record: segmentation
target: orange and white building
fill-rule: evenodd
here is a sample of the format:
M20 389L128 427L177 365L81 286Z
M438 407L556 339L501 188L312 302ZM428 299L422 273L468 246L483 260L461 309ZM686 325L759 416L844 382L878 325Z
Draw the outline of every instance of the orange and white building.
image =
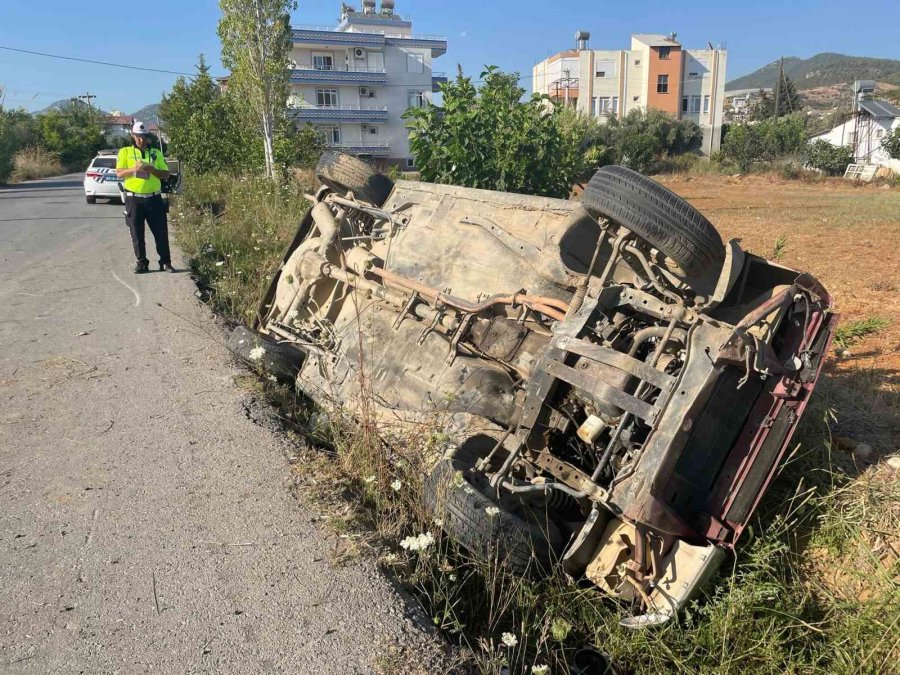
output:
M702 150L707 155L719 150L725 97L724 93L727 52L710 44L708 49L685 50L673 35L640 34L632 35L630 50L595 50L588 47L589 33L581 31L576 35L577 49L560 52L535 65L533 69L533 92L547 94L555 104L570 105L587 114L599 117L611 115L621 118L631 110L638 108L653 108L667 112L677 119L691 119L699 125L704 135Z

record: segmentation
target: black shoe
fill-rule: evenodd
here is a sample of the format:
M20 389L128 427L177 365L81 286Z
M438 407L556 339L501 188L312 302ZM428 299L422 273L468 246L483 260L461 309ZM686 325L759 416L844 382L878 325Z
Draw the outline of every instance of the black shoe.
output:
M159 267L161 272L163 271L172 272L172 273L176 272L175 268L169 263L160 263Z
M137 262L134 270L134 274L143 274L149 272L149 262Z

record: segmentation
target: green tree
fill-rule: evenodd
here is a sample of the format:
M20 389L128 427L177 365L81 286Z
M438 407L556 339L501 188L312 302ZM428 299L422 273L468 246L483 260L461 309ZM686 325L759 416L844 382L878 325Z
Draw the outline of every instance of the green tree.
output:
M61 108L48 111L38 117L39 144L47 150L58 154L64 167L71 170L80 170L85 168L90 161L105 144L105 138L98 116L85 106L72 103Z
M0 182L5 182L11 174L14 167L15 154L22 148L39 144L38 124L34 117L22 109L5 109L0 103Z
M900 159L900 128L896 128L887 132L882 139L881 147L894 159Z
M749 116L751 121L765 120L774 117L781 117L800 112L803 107L803 100L791 78L785 74L778 96L778 109L776 115L775 106L775 94L770 94L764 90L760 90L760 99L751 109Z
M492 66L480 75L485 84L477 90L471 80L460 72L455 80L442 85L443 102L440 106L430 103L420 108L412 108L405 113L410 131L410 143L422 178L426 181L547 196L566 197L575 179L584 171L585 154L578 126L562 127L560 112L548 106L546 98L536 95L526 101L521 100L525 92L518 84L518 74L506 74Z
M229 86L247 105L248 109L261 124L266 175L272 178L275 174L274 140L280 120L285 114L289 89L289 73L287 65L291 47L290 14L298 6L294 0L220 0L219 4L222 14L218 27L218 33L221 40L223 64L232 71Z
M197 75L189 81L182 77L177 80L171 92L163 97L160 108L160 116L164 130L169 139L170 151L195 172L200 173L224 171L228 172L245 168L249 158L255 159L253 133L242 123L241 114L230 95L223 94L209 73L209 68L201 54L197 67Z
M826 141L820 139L810 143L807 149L807 162L809 166L831 176L842 175L849 164L854 161L853 154L849 147L832 145Z

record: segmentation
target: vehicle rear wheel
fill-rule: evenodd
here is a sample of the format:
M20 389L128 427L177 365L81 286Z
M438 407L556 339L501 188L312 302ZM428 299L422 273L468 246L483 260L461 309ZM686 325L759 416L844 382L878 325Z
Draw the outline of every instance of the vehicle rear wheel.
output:
M262 368L265 372L270 374L282 381L293 382L302 366L306 356L302 351L290 345L279 343L269 337L256 332L244 326L238 326L232 333L227 342L228 349L236 356L248 364Z
M564 544L564 539L557 526L542 513L524 508L511 508L497 501L486 477L480 472L472 471L469 462L457 458L441 460L426 480L424 488L425 507L441 522L441 527L451 539L481 559L490 560L497 558L519 574L547 572L559 558Z
M332 151L326 151L322 155L316 168L316 173L318 180L336 192L344 193L350 190L359 198L379 207L383 205L393 188L394 184L388 177L379 173L369 164L355 157L343 153Z
M86 202L89 204L96 204L96 197L94 196L86 196Z
M706 276L720 273L726 251L720 236L708 219L686 201L663 186L633 170L620 166L606 166L597 171L586 187L583 196L583 203L588 212L597 217L604 217L632 231L650 244L689 275Z

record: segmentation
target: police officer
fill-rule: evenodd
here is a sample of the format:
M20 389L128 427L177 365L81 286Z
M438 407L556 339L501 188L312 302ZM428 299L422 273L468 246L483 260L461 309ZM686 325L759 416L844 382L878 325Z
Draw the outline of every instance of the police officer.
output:
M153 235L159 260L160 271L174 272L171 262L168 233L166 207L161 195L161 180L169 179L170 173L161 151L150 147L150 134L143 123L135 121L131 131L133 145L124 147L119 151L116 167L116 175L123 180L126 222L129 228L136 260L135 275L149 272L149 262L146 256L145 241L145 220Z

